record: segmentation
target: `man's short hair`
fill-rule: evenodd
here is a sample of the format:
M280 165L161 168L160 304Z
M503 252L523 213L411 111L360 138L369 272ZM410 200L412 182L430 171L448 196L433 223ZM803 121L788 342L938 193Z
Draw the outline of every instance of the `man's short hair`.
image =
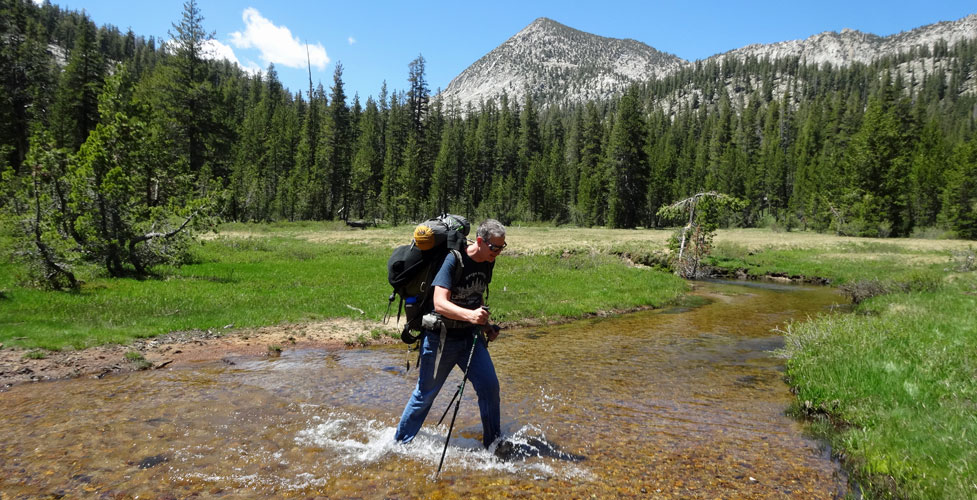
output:
M487 219L479 225L476 233L477 237L480 237L484 240L488 240L492 238L505 237L506 235L506 229L500 222L494 219Z

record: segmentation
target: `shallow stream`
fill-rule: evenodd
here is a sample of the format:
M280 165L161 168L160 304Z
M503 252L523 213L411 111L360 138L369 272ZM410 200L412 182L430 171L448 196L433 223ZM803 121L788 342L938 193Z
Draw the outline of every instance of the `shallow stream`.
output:
M465 393L440 480L431 479L440 459L448 422L435 426L461 378L458 371L448 381L418 438L409 447L392 443L394 428L416 379L416 371L405 372L406 350L398 345L336 351L286 350L279 358L243 358L193 367L16 386L0 394L0 498L317 498L604 498L621 496L651 498L838 498L846 492L845 476L823 447L803 434L802 426L784 414L792 398L783 380L783 360L771 353L784 343L775 328L828 310L843 298L828 288L716 282L696 284L696 294L707 303L550 326L505 331L490 347L502 388L503 432L530 455L503 462L481 448L477 406L470 385Z

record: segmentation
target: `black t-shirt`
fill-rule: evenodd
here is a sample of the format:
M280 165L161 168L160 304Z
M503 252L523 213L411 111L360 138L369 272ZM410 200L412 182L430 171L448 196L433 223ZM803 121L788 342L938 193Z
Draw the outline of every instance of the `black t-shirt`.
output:
M453 252L448 254L434 280L431 285L443 287L450 290L450 302L467 309L475 309L483 305L483 295L491 281L494 262L476 262L469 257L465 251L461 251L463 267L458 281L453 283L454 270L458 263Z

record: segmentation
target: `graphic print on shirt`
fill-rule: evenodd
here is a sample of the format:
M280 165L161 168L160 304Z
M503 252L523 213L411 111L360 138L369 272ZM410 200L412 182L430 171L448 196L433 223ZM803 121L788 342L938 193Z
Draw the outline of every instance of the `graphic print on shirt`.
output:
M488 276L485 272L478 271L464 275L460 282L451 289L450 301L456 304L469 309L474 309L480 306L482 301L482 295L487 287Z

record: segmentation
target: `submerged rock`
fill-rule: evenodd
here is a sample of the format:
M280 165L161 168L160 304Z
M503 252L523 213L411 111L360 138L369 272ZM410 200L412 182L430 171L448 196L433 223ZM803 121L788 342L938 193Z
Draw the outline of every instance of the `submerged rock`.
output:
M525 439L525 442L517 442L509 440L504 440L499 443L495 449L494 454L500 461L507 462L536 457L553 458L566 461L577 462L585 460L585 456L575 454L560 450L556 445L537 438L530 437Z
M156 455L144 458L139 462L138 467L140 469L146 469L154 467L161 463L166 462L170 459L164 455Z

